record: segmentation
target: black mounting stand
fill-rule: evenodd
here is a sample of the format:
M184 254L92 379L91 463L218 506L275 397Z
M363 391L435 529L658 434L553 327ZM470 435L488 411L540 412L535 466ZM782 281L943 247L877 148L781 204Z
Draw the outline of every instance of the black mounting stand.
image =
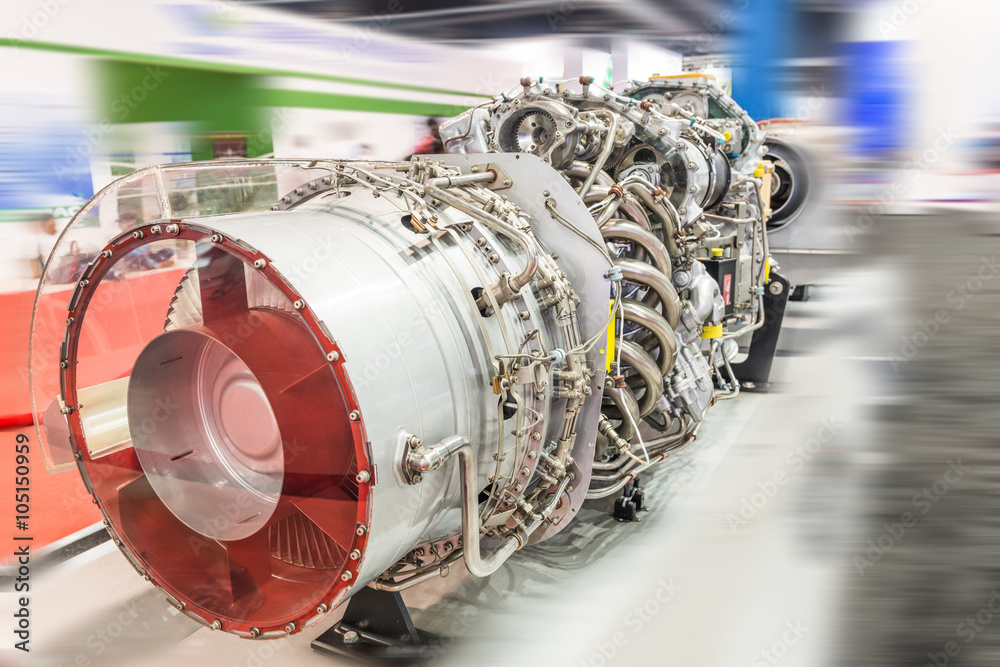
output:
M769 283L765 286L763 295L764 323L760 328L753 332L748 358L742 363L732 365L734 371L743 391L765 393L770 391L771 385L769 377L777 346L778 338L790 291L790 281L775 271L771 271Z
M419 664L434 656L438 636L416 630L399 592L381 591L365 587L351 598L340 621L318 637L311 645L315 651L378 664Z
M644 503L644 494L639 485L639 478L637 477L625 485L622 492L622 496L616 499L612 516L617 520L621 522L639 522L638 512L646 509Z

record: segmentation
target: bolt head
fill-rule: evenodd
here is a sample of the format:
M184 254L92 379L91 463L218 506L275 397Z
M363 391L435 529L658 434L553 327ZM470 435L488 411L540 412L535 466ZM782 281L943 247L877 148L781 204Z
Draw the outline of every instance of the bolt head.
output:
M210 627L214 630L221 630L222 626L222 622L217 619L212 622L212 623Z
M347 644L354 644L360 642L360 636L358 632L353 630L349 630L344 633L343 637L343 641Z

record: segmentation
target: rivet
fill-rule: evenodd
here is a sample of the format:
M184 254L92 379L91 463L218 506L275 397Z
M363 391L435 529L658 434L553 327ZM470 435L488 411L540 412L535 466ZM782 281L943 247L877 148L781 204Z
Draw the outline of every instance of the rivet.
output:
M475 244L480 247L484 246L486 244L486 240L484 237L480 237L476 239Z
M255 627L250 629L250 634L251 638L257 638L260 636L261 632L258 628Z
M161 229L159 225L155 225L150 228L151 233L155 234L159 234L161 233Z
M532 433L531 438L534 441L539 441L541 438L541 434L536 431Z
M211 241L216 244L221 243L223 242L224 238L221 234L213 234L211 237Z
M342 573L341 578L344 582L349 581L354 577L350 571L346 571Z
M357 560L361 557L361 553L359 549L355 549L350 552L350 559L353 560Z
M296 628L295 623L293 622L289 622L285 627L286 632L290 634L294 632Z
M521 310L518 315L521 320L525 320L529 319L530 315L528 311L526 310Z
M359 525L357 529L356 528L356 533L358 536L362 536L366 534L367 532L367 527L363 525Z
M532 460L536 458L536 453L533 451L529 451L527 454L527 459Z
M60 367L64 369L68 368L69 365L67 360L61 360L60 363Z
M488 260L492 263L497 263L499 260L499 255L496 253L492 253L488 256Z
M328 361L335 362L339 360L340 356L338 352L336 351L331 351L327 356Z
M370 481L370 475L369 471L365 470L361 470L356 476L356 480L360 483L364 483Z
M328 610L328 606L324 603L318 606L316 610L318 614L325 614Z
M212 622L212 623L210 627L214 630L221 630L222 626L222 622L217 619Z
M138 230L134 232L133 232L132 236L136 239L142 239L143 235L142 231Z
M293 307L298 310L300 310L305 307L305 303L303 300L299 299L300 300L296 300L293 304Z
M349 415L351 421L358 421L360 418L360 412L357 410L352 410Z
M525 467L521 469L520 474L520 475L524 477L528 476L529 472L530 472L528 468L526 467Z
M102 257L107 258L108 258L112 257L113 253L111 249L107 249L102 251Z

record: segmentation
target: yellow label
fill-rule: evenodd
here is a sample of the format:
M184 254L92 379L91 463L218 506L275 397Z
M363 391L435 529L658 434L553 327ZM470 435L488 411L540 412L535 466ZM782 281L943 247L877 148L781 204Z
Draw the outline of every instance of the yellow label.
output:
M616 324L613 318L607 329L606 356L606 372L611 372L612 363L615 357L616 335ZM615 301L611 298L609 309L609 318L613 311Z
M723 328L721 323L717 325L707 325L703 327L703 332L701 337L709 339L721 337Z

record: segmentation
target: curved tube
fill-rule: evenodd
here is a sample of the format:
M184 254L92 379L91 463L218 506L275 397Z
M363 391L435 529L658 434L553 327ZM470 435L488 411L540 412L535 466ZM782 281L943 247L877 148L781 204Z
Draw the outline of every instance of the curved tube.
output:
M461 199L429 183L425 185L425 189L436 198L460 210L477 219L517 242L524 250L526 254L526 265L523 271L511 279L512 285L515 290L519 290L527 284L537 269L537 255L534 241L529 235L496 217L483 211L477 207L468 205Z
M646 251L656 268L665 274L672 274L672 263L662 242L651 232L644 229L636 224L624 221L618 221L601 229L602 236L605 240L614 239L624 239L639 244Z
M614 259L614 264L621 269L624 279L647 286L658 298L663 307L663 315L672 329L676 329L680 315L680 301L675 288L666 275L644 262L628 258Z
M599 173L610 156L614 148L618 125L618 115L608 112L604 112L600 114L609 120L609 125L606 137L600 153L594 163L589 174L578 192L581 196L585 196L593 185Z
M650 414L655 408L663 393L663 377L655 361L642 347L627 339L621 342L621 356L639 376L645 384L646 390L642 398L639 413L640 418Z
M611 400L619 412L622 418L620 426L616 429L622 438L629 440L635 435L635 429L631 421L626 416L626 414L632 414L636 421L638 421L639 408L638 403L632 391L628 388L606 387L604 390L604 396Z
M429 472L442 466L444 462L457 455L459 460L461 477L463 554L467 568L473 576L484 577L493 573L517 550L526 544L528 538L545 520L555 508L572 478L571 474L565 475L552 498L528 517L517 533L505 537L499 546L486 556L481 554L480 539L479 496L476 453L467 437L455 435L428 447L420 447L407 454L407 466L412 459L416 464L429 463Z
M653 334L658 342L660 349L660 354L657 361L662 376L666 376L673 368L677 351L677 342L672 329L665 318L652 308L633 299L622 300L624 320L632 321Z
M577 160L569 167L563 170L563 173L571 178L579 180L585 180L591 172L591 164ZM611 177L600 169L595 182L603 186L610 187L613 183Z
M633 202L623 198L619 206L619 211L625 215L629 220L637 224L647 230L651 232L651 226L649 218L640 206Z
M632 181L623 185L624 189L637 197L641 203L659 219L662 226L663 242L671 256L678 256L682 253L676 244L675 233L681 222L676 217L676 212L673 217L665 206L656 201L644 182ZM669 201L664 198L664 202Z

